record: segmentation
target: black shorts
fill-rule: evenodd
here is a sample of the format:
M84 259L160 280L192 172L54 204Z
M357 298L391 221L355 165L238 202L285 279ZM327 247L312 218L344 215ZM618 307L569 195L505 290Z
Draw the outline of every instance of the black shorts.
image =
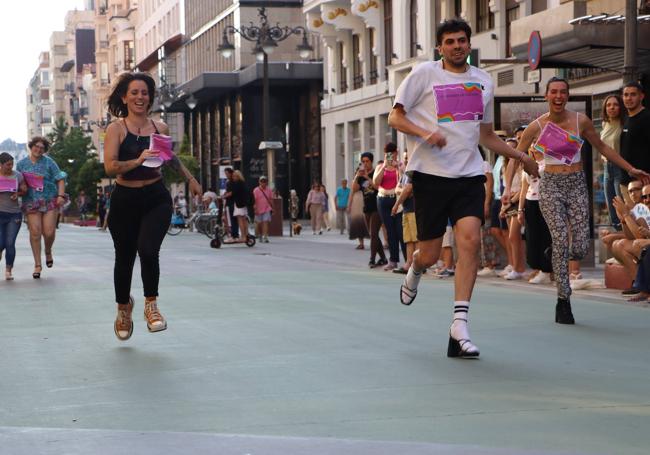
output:
M439 238L444 235L449 219L454 226L459 219L470 216L478 218L483 222L484 218L485 184L486 177L482 175L472 177L448 178L417 172L413 172L412 180L418 238L421 241Z

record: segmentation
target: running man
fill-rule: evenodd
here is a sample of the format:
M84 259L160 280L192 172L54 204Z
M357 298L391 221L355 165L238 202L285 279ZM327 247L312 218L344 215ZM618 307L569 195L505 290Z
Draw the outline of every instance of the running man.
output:
M487 73L466 63L470 50L471 28L464 20L452 19L441 23L436 34L438 50L443 57L441 61L427 62L415 67L398 89L394 105L388 120L390 126L407 135L407 147L410 153L407 171L412 177L419 245L400 291L400 300L405 305L410 305L416 297L418 284L423 270L434 265L440 256L442 241L448 219L452 222L458 250L458 259L456 268L454 308L447 357L479 357L479 350L471 341L468 329L468 312L477 271L481 226L484 220L485 178L483 160L478 150L479 143L494 152L521 161L526 172L538 177L537 163L526 155L511 148L496 135L493 128L493 82Z

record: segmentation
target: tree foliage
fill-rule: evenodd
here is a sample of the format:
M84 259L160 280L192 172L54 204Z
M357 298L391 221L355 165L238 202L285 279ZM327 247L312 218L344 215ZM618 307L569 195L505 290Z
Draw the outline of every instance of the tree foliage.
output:
M189 137L185 135L181 143L177 156L181 162L193 176L198 175L199 169L198 161L191 155L190 148ZM164 180L167 184L184 182L186 178L168 166L163 166L163 174Z
M90 207L94 207L97 185L101 178L105 176L103 167L93 152L92 140L78 127L70 127L62 116L56 120L53 131L48 135L51 145L48 154L67 175L66 190L73 202L82 189L89 198Z

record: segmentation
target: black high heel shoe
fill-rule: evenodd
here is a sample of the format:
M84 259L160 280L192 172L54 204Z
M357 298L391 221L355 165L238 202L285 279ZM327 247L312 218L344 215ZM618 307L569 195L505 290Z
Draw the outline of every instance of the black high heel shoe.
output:
M463 339L457 340L452 337L450 328L449 339L447 356L451 358L479 358L480 353L477 347L473 345L470 339ZM453 320L461 320L467 322L465 319L457 318Z
M48 268L52 268L54 262L53 257L51 252L47 252L45 253L46 259L46 265Z
M34 271L32 275L33 277L33 279L40 279L42 268L43 267L39 264L34 266ZM38 268L38 272L37 270Z
M558 298L556 308L555 322L561 324L566 324L570 325L575 324L575 320L571 308L570 301L567 299Z

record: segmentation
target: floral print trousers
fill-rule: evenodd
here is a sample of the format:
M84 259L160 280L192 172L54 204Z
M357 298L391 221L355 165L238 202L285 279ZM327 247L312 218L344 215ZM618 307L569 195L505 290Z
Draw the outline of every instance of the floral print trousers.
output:
M552 262L559 298L568 299L571 294L569 275L569 260L579 260L587 255L589 248L589 215L590 209L584 170L566 174L558 173L542 173L539 189L540 195L540 209L551 233L552 243Z

